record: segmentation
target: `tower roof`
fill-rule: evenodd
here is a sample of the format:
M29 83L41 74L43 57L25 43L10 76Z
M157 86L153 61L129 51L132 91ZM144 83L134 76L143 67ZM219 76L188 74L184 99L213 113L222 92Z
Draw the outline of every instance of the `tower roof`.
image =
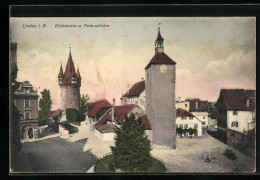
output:
M73 77L77 78L77 73L76 73L73 61L71 54L71 52L70 52L66 67L64 75L64 84L70 84L71 82L71 78Z
M155 64L170 64L174 65L177 63L174 61L168 56L163 52L159 52L157 53L156 53L150 61L149 63L145 68L146 70L149 66L150 68L150 65Z
M164 40L161 35L160 30L160 28L158 28L158 34L156 40L157 41L164 41Z
M63 69L61 64L60 69L60 71L58 77L59 78L61 78L63 75Z

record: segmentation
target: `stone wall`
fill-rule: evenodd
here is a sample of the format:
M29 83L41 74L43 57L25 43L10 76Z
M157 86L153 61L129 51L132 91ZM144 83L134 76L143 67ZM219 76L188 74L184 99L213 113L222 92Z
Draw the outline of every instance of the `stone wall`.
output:
M68 108L73 108L78 110L79 112L80 108L80 91L79 87L72 85L63 85L65 86L60 86L61 90L61 108L62 110L66 110Z

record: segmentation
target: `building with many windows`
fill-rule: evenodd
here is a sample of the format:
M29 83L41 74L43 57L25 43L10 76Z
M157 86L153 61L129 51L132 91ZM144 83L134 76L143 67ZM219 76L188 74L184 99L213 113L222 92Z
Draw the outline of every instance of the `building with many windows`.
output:
M191 113L183 109L177 109L176 112L176 128L187 129L192 128L197 130L194 136L201 136L202 134L202 122L195 116Z
M37 139L38 137L38 128L39 124L38 109L38 97L37 90L34 90L32 85L31 85L29 81L19 82L15 81L14 84L15 89L16 89L14 93L13 98L14 103L18 110L20 114L20 136L22 140L25 139Z
M232 89L222 89L219 96L217 103L217 107L218 111L217 116L217 128L219 136L222 137L223 141L230 145L238 147L246 146L246 143L243 141L248 133L255 128L255 96L256 90Z

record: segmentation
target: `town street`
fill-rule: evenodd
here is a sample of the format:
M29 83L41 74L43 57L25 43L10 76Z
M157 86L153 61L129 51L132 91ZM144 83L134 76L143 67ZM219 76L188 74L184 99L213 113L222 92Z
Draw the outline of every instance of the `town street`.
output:
M70 142L63 139L59 137L55 137L53 138L37 141L21 143L23 147L21 151L17 156L16 161L16 166L13 172L32 173L85 173L90 167L94 165L97 159L87 151L83 152L83 147L86 142L86 138L75 142Z
M111 152L110 146L114 146L114 142L110 141L104 142L98 139L94 134L92 125L83 123L82 121L81 126L77 126L80 131L67 137L59 134L54 134L29 142L23 142L23 147L21 152L17 155L16 162L16 168L13 172L44 173L94 173L93 167L97 161L97 159ZM199 138L177 138L177 148L175 149L157 146L152 146L151 154L162 161L165 165L168 173L186 173L190 172L197 173L244 173L253 172L255 168L255 163L254 159L245 155L237 150L206 134ZM231 160L222 154L226 149L231 149L236 155L238 159L236 160ZM211 163L203 162L207 157L211 157L213 154L215 157L215 162Z

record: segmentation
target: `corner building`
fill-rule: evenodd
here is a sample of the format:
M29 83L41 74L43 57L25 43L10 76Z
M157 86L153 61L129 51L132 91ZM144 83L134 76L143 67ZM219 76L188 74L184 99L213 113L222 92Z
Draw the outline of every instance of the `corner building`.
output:
M175 92L176 70L176 63L168 56L164 52L163 39L160 33L160 28L158 28L158 33L157 38L155 42L155 54L149 63L145 68L145 74L146 79L145 83L146 97L146 112L148 119L150 122L153 130L152 137L152 144L157 145L170 147L176 149L176 120L175 97Z

